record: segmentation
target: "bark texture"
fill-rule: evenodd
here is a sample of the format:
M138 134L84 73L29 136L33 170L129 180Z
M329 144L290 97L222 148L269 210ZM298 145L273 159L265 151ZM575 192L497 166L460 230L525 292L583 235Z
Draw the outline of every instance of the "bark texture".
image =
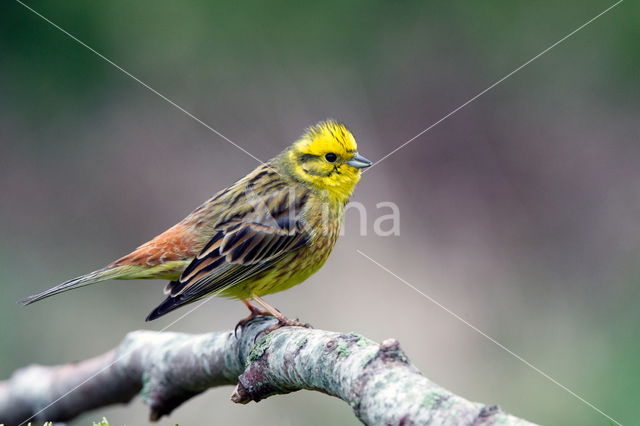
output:
M364 423L370 425L532 425L526 421L505 413L497 407L468 401L431 382L411 364L395 339L389 339L379 344L355 333L347 334L296 327L285 327L264 335L262 331L274 323L271 318L258 318L245 326L235 337L233 331L194 335L164 332L138 331L129 333L118 347L100 356L84 361L57 366L31 365L16 371L9 380L0 383L0 422L9 425L20 424L29 419L33 421L66 421L92 409L116 403L127 403L138 393L151 410L150 419L156 420L169 413L190 398L212 387L224 385L237 385L230 399L237 403L256 402L275 394L284 394L303 389L315 390L340 398L351 406L356 416Z

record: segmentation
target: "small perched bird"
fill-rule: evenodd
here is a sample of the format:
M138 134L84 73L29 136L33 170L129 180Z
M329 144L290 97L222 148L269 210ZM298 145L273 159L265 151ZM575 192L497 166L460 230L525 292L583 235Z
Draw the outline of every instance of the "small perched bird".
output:
M112 279L169 279L165 289L166 299L148 315L147 322L185 305L211 295L240 299L250 309L250 315L241 324L258 315L274 315L281 325L301 325L296 321L290 320L262 299L264 295L285 290L304 281L324 264L337 240L343 219L344 208L360 178L361 170L373 164L358 154L355 138L343 124L329 120L308 128L300 138L276 157L261 165L231 186L217 193L180 222L125 256L98 270L70 280L20 301L26 305L62 292ZM254 300L264 311L250 303Z

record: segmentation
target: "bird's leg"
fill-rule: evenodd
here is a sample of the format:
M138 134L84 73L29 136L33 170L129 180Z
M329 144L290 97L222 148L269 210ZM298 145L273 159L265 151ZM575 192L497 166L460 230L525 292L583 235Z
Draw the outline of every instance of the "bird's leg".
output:
M256 307L250 303L248 299L241 299L245 306L249 309L250 313L249 315L238 322L234 330L234 334L237 338L237 330L255 318L259 316L272 316L271 312L261 310Z
M250 317L263 316L268 316L272 315L270 311L262 310L259 309L250 303L249 299L241 299L241 300L249 310L251 314L250 313Z
M268 333L274 330L284 326L298 326L308 328L312 328L310 324L303 323L297 320L293 320L286 317L279 311L275 308L268 304L265 300L258 296L254 295L253 294L252 299L264 308L269 314L273 316L278 320L278 324L270 327L263 332Z

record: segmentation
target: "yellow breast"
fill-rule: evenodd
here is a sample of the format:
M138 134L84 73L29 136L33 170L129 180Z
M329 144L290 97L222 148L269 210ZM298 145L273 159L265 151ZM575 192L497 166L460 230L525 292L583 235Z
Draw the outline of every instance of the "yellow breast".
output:
M323 266L331 252L338 238L342 224L344 207L342 203L325 199L315 198L308 203L304 216L310 231L310 239L308 244L288 254L276 262L273 267L256 276L225 290L221 295L225 297L244 299L249 298L253 295L261 296L285 290L303 282Z

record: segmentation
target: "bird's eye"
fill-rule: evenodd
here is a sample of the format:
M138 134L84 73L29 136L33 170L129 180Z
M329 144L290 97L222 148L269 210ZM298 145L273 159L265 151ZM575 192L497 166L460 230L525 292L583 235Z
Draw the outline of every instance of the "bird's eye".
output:
M334 153L328 153L325 155L325 159L329 162L332 163L336 161L337 159L337 155Z

